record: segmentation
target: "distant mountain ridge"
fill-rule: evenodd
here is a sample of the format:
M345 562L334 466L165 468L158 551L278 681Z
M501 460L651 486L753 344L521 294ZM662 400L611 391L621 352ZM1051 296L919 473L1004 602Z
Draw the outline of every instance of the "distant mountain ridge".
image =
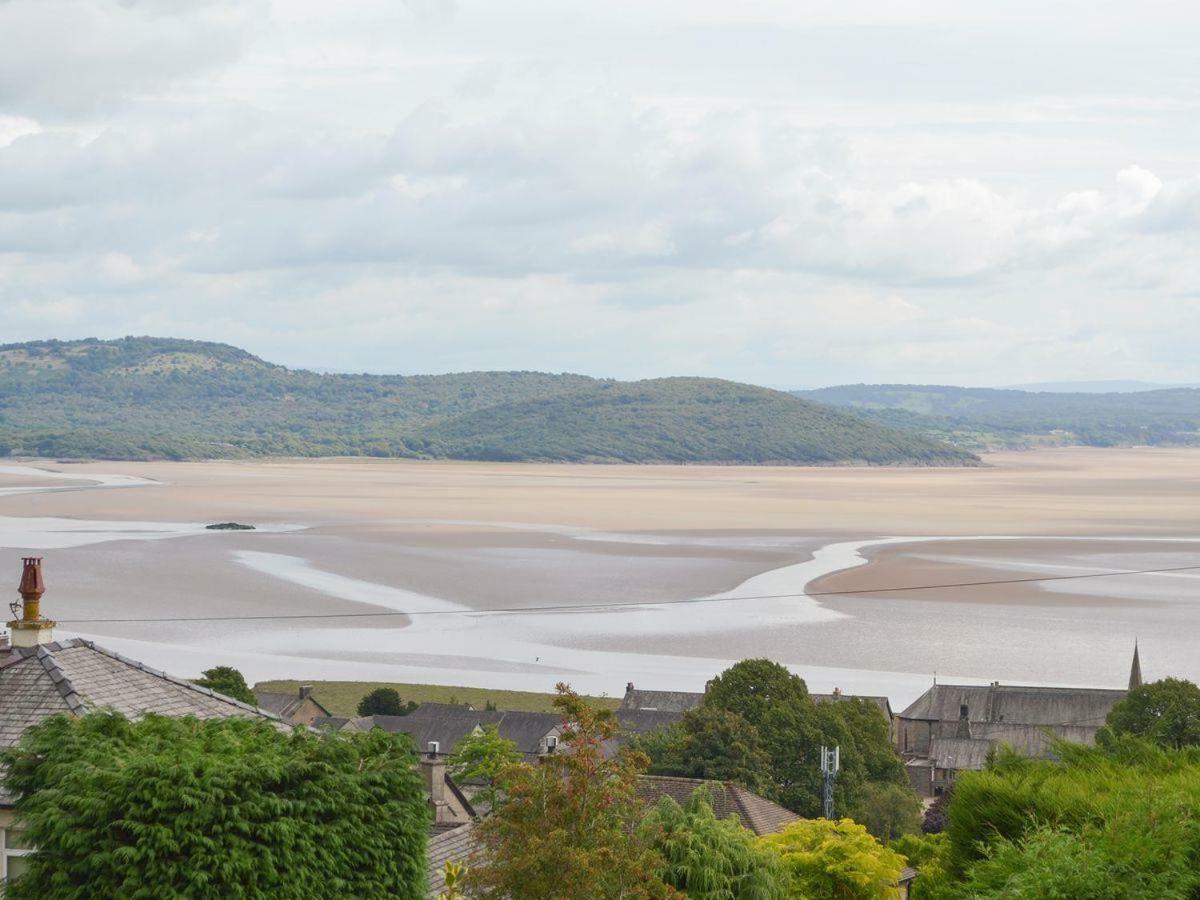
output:
M0 452L75 458L175 459L266 456L364 456L504 460L732 463L978 465L977 456L938 440L871 421L781 392L714 379L676 378L627 383L576 375L529 372L480 372L426 376L322 374L275 365L230 345L166 338L133 337L116 340L42 341L0 346Z
M1042 393L1013 389L967 388L941 385L857 384L794 392L798 396L851 412L880 423L917 432L977 450L997 448L1074 444L1096 446L1167 445L1200 445L1200 389L1177 388L1129 393Z
M1200 383L1162 383L1133 380L1099 380L1092 381L1042 382L999 386L1000 390L1016 390L1030 392L1067 393L1135 393L1186 388L1200 388Z

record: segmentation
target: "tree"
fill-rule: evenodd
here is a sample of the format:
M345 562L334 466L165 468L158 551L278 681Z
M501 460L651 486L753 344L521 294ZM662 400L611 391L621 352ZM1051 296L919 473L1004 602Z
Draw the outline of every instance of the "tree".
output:
M852 811L852 818L865 826L870 833L880 841L887 843L903 835L917 833L922 827L922 809L920 800L911 789L904 785L869 782L863 786L857 802Z
M739 715L719 707L703 706L685 713L679 722L668 729L646 735L635 744L651 757L650 773L737 782L755 793L769 794L774 789L770 777L770 759L763 748L759 731Z
M243 675L238 669L228 666L218 666L204 671L201 678L193 682L198 686L208 688L231 698L254 706L258 706L258 701L246 682Z
M1107 730L1114 735L1130 734L1143 736L1162 746L1177 748L1200 745L1200 687L1190 681L1168 678L1132 689L1126 697L1112 707L1106 721Z
M696 789L683 807L670 797L664 797L645 817L640 829L666 861L659 875L666 883L697 900L782 900L788 896L786 877L780 860L775 854L759 845L753 833L741 826L734 816L721 820L715 816L706 787Z
M93 897L192 897L293 898L363 896L421 897L425 889L427 807L410 740L404 735L283 732L261 719L146 716L133 722L114 712L95 712L77 719L57 715L27 730L17 746L0 752L7 792L15 794L17 814L33 847L26 874L7 887L6 900L82 900Z
M800 705L811 702L805 681L779 664L767 659L749 659L737 663L708 682L703 700L704 706L716 706L738 714L749 723L761 729L767 714L777 706Z
M416 709L418 705L414 702L404 702L399 694L394 688L381 687L373 690L362 697L357 706L357 715L362 716L383 715L404 716Z
M472 797L472 803L481 813L495 809L497 794L495 784L501 772L510 765L519 762L522 758L514 742L499 736L497 725L490 725L477 732L472 733L463 738L454 749L448 761L449 770L456 781L461 784L466 782L483 783Z
M671 891L656 875L664 862L635 827L643 810L635 792L637 780L648 761L642 753L623 748L607 758L604 751L618 730L613 711L593 708L562 683L553 704L563 714L562 751L548 756L538 766L520 762L503 769L496 782L505 799L493 814L477 824L474 834L480 851L468 875L468 886L480 896L510 900L559 900L582 897L655 898L669 896Z
M873 900L894 897L899 876L904 865L904 857L878 843L864 827L850 820L803 819L792 823L779 832L760 838L763 845L778 853L791 877L793 896L835 898L839 900Z

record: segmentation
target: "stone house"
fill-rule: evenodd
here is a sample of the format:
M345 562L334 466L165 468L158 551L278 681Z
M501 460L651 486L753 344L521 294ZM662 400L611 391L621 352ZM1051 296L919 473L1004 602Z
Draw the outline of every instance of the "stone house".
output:
M994 682L987 686L935 684L895 718L893 732L897 750L905 760L911 787L924 797L934 797L946 791L959 771L983 769L989 751L1002 743L1030 757L1049 757L1054 739L1091 745L1113 706L1128 694L1125 689L1072 688L1006 685ZM1135 646L1129 688L1141 685L1140 663Z
M311 686L301 684L296 693L271 692L254 690L258 707L266 710L295 725L312 726L319 720L330 718L332 714L313 696Z

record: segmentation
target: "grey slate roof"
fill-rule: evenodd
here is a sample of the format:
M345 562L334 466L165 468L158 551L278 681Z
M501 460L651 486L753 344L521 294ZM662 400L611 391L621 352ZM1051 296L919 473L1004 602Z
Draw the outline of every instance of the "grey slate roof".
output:
M133 718L150 712L167 715L191 715L201 718L239 716L267 718L281 728L291 727L273 714L151 668L80 638L28 648L12 648L0 651L0 746L13 746L27 728L59 712L78 716L97 709L112 709ZM0 794L0 806L8 801Z
M621 702L621 709L656 710L681 713L699 707L705 694L676 691L662 691L637 689L629 686Z
M719 819L734 815L742 825L760 836L776 832L800 818L794 813L731 782L672 776L643 775L639 778L636 790L637 796L648 806L656 804L663 796L670 796L681 805L685 804L699 786L708 785L714 812Z
M466 864L475 849L472 832L473 828L471 822L433 836L429 841L427 847L427 897L436 898L445 888L443 870L446 863L451 861Z
M1095 729L1103 725L1112 706L1126 695L1125 690L1078 688L1036 687L1001 685L974 686L938 684L933 686L900 714L900 718L954 722L958 720L961 706L966 705L973 737L983 736L976 729L976 724L1080 726Z
M683 712L653 709L629 709L621 708L614 712L620 728L619 736L623 738L655 731L668 727L682 718Z
M329 711L312 696L303 697L298 693L254 691L258 706L284 719L290 720L306 699L311 701L329 717Z
M550 733L561 727L562 719L559 714L522 711L472 710L464 707L438 703L424 703L407 716L379 716L365 717L351 720L346 727L367 730L377 727L389 732L409 733L419 751L425 752L430 742L436 741L442 754L449 754L459 742L477 728L496 725L501 736L514 742L521 753L534 756L541 752L541 741Z

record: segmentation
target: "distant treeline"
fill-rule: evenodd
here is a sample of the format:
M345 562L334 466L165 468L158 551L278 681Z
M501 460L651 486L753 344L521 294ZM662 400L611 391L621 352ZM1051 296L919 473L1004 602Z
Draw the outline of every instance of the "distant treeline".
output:
M839 408L884 425L915 431L971 449L1073 444L1102 447L1140 445L1200 445L1200 388L1163 389L1132 393L1058 393L926 385L849 385L794 393L798 396Z
M776 391L714 379L677 378L629 383L573 375L530 372L483 372L430 376L322 374L276 366L232 346L174 339L138 337L111 341L35 342L0 346L0 452L64 458L182 459L287 456L357 456L550 461L977 465L974 455L919 434L886 426Z

